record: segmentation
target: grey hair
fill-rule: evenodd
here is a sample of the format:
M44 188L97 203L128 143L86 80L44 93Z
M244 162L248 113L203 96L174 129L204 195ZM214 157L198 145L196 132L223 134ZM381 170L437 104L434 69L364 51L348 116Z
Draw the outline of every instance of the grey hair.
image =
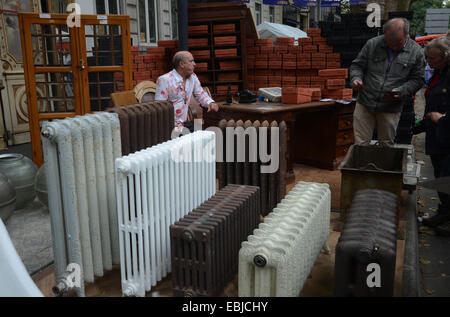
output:
M449 63L450 65L450 38L447 36L442 36L434 39L427 44L425 48L425 52L428 52L429 49L434 48L438 49L442 58L447 59L447 63Z
M182 62L186 62L186 60L185 55L179 52L177 52L174 56L172 61L174 70L175 69L177 69L181 61Z
M386 29L387 31L391 26L394 20L398 20L398 19L403 21L404 22L403 27L404 35L406 36L409 34L410 30L410 24L408 20L404 18L395 18L388 20L383 26L383 33L386 33Z

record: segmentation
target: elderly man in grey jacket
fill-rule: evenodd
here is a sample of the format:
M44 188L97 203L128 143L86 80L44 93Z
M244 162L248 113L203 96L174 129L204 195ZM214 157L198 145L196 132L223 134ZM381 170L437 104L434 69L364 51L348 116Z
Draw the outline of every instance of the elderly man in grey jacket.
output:
M369 40L362 49L350 68L350 76L353 89L359 92L356 107L354 113L354 123L355 145L366 145L371 141L375 125L377 128L378 140L381 145L393 145L397 126L399 121L404 102L411 97L425 84L425 60L422 48L413 40L409 39L409 22L402 18L396 18L388 21L384 26L384 34Z

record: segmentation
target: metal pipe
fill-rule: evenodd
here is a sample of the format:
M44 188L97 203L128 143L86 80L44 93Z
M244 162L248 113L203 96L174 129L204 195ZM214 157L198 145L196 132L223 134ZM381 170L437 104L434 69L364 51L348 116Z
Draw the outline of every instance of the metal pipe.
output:
M86 182L86 165L91 162L85 162L83 146L83 132L81 127L76 120L71 120L69 124L71 128L73 153L74 155L73 159L75 175L75 185L77 190L74 194L77 200L78 214L80 225L80 239L83 262L83 268L85 281L90 283L94 282L93 258L91 244L91 236L89 228L88 198Z
M112 254L112 264L120 264L120 252L118 226L118 221L116 199L115 184L114 161L116 158L121 156L120 133L120 124L117 114L107 113L101 113L97 115L98 120L104 120L106 129L104 131L105 138L104 140L106 149L106 153L113 153L113 156L107 155L105 156L107 189L108 206Z
M73 119L80 125L84 138L83 144L86 166L85 164L86 172L87 196L89 215L89 228L91 236L91 243L93 258L94 272L94 276L103 276L103 265L102 250L100 228L99 206L96 181L95 158L92 126L89 123L86 118L80 116Z
M178 22L178 29L179 45L179 49L182 51L187 51L188 49L188 11L187 2L189 1L183 0L177 0Z
M50 216L51 220L52 238L55 266L55 275L57 284L61 286L54 290L64 289L62 284L60 285L61 281L64 281L66 277L67 257L67 251L65 241L63 209L60 198L62 194L60 188L60 180L58 170L57 168L48 168L46 175L47 185L49 189L48 196ZM42 134L44 136L42 139L44 152L44 156L47 166L58 166L58 156L56 146L53 142L56 133L54 129L48 122L44 122Z
M60 198L62 194L60 190L60 182L58 168L49 168L46 174L47 178L47 183L51 191L49 191L49 207L51 219L53 248L55 260L55 268L56 284L52 289L53 293L58 296L61 296L71 291L75 290L79 295L85 293L74 287L69 287L67 284L67 279L69 275L66 268L68 263L67 254L68 251L66 247L64 229L64 220L63 207ZM56 146L54 143L58 135L55 128L56 122L51 123L45 122L42 131L42 141L44 145L44 154L45 160L49 166L58 166L58 160Z
M95 115L90 114L85 116L85 120L92 127L94 147L94 164L97 189L100 226L101 245L102 255L103 269L108 271L112 269L112 263L111 244L109 228L108 202L106 181L105 158L105 150L103 142L104 138L103 133L103 127L104 123L97 120Z
M82 259L79 227L77 211L77 202L74 196L75 190L75 177L73 167L73 156L70 127L64 120L57 122L52 122L57 132L56 135L59 152L58 159L59 157L60 166L61 182L65 184L62 194L64 223L66 230L66 241L68 258L66 260L70 263L76 263L80 265L81 269L81 280L82 282L80 287L75 287L76 294L79 296L84 297L84 279L82 265Z

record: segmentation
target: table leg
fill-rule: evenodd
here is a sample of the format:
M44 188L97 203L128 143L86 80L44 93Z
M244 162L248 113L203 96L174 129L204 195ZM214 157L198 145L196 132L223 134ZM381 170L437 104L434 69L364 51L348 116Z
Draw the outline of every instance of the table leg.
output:
M295 120L288 120L286 121L287 131L287 140L286 161L287 165L286 176L286 182L287 184L291 183L295 181L295 176L293 168L293 160L292 162L293 154L293 141L292 141L294 136L293 134L295 130Z

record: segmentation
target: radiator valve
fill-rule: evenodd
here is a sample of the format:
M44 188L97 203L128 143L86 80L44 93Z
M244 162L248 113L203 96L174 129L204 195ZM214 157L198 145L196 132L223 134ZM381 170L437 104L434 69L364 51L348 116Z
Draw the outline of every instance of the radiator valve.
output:
M267 263L267 259L262 255L256 255L254 258L254 264L259 267L265 267Z
M185 230L183 234L184 234L184 238L189 241L192 241L194 237L193 233L189 230Z
M123 294L125 297L129 297L137 295L136 294L136 288L132 285L127 286L123 291Z
M55 131L53 127L49 126L48 126L44 128L41 133L43 137L44 137L52 141L55 136Z
M64 280L62 280L58 282L57 285L52 288L53 293L57 296L61 296L68 291L68 287Z

